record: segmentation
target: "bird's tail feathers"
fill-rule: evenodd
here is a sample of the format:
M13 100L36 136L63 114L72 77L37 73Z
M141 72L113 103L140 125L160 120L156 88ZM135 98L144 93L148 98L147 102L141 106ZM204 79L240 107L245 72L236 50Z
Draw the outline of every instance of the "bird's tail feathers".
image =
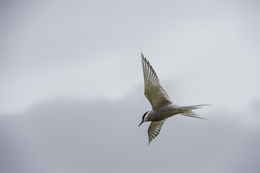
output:
M197 109L199 109L203 107L204 106L211 106L208 104L202 104L198 105L194 105L184 106L180 107L180 111L182 113L180 113L181 115L195 118L207 120L204 118L199 116L199 115L192 111L192 110Z
M180 108L187 109L192 109L190 110L195 109L200 109L204 106L212 106L209 104L198 104L200 105L195 105L183 106Z
M207 120L207 119L199 116L199 115L192 111L185 113L181 113L181 115L190 117L195 118L206 120Z

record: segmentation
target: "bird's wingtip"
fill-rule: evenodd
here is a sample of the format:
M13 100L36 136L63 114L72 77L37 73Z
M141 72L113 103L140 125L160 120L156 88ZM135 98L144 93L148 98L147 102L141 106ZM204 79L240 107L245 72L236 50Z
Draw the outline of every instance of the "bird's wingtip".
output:
M142 52L141 53L141 57L144 58L144 56Z

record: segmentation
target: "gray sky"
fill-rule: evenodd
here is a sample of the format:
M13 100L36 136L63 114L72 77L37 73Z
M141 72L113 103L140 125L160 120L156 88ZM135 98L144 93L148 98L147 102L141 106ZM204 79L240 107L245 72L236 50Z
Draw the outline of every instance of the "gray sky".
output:
M40 2L20 1L16 3L4 4L1 32L2 42L0 47L2 54L1 58L0 89L2 97L0 98L1 112L17 112L28 109L36 102L47 99L66 96L71 97L79 97L93 99L97 97L115 99L122 98L142 84L140 54L141 50L152 63L163 83L176 102L183 104L205 102L228 107L235 110L243 107L260 96L259 85L259 53L260 38L259 5L258 1L201 1L197 2L177 1L77 1L70 2L48 1Z
M222 110L209 111L210 108L200 111L202 116L206 117L210 120L200 120L182 116L176 116L169 119L163 127L159 136L148 146L147 123L138 128L142 113L147 105L140 94L132 93L128 98L112 102L108 100L94 100L87 102L83 100L63 99L48 100L39 104L29 111L11 116L2 116L0 120L1 124L0 136L1 142L0 149L1 171L6 173L17 172L24 173L52 173L61 172L68 173L75 172L79 173L90 172L174 172L217 173L221 172L226 173L234 172L239 173L249 172L256 173L260 171L259 163L260 155L259 147L260 143L259 135L260 131L259 125L253 126L235 117L245 116L240 113ZM259 115L260 101L249 107L248 115ZM254 119L259 122L259 116Z
M1 2L0 9L1 19L0 30L0 112L4 130L0 133L2 141L6 141L7 153L1 154L17 160L8 162L11 166L6 166L6 172L12 172L11 167L26 172L40 170L45 173L54 172L85 172L89 169L98 172L103 172L103 169L115 172L130 171L156 172L170 170L178 172L189 172L193 170L198 172L243 172L250 170L257 173L260 169L254 160L259 160L259 140L255 139L260 129L259 109L260 91L259 69L260 59L260 20L259 1L245 1L90 1L75 1L71 2L57 1L23 1ZM163 128L162 133L147 149L146 126L137 129L142 113L151 108L143 94L143 80L140 54L142 50L155 69L163 85L175 103L182 105L210 103L215 106L199 112L210 120L205 122L181 117L172 118ZM27 154L21 153L27 148L31 152ZM19 164L28 166L19 169ZM11 152L16 147L18 152ZM2 146L0 152L6 151ZM22 159L27 163L21 164ZM35 167L29 166L34 162ZM30 135L30 131L36 132ZM156 158L160 160L158 165ZM18 156L20 152L21 161Z

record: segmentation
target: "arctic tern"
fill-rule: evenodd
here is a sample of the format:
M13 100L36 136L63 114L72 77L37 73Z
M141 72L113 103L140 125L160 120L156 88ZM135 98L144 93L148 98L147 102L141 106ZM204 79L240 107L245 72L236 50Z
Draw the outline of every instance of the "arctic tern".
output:
M181 106L172 103L167 93L160 84L159 79L156 73L153 68L150 64L148 60L144 57L142 53L141 53L143 73L144 79L144 94L150 103L152 107L152 110L148 111L143 114L141 124L140 122L139 127L143 122L147 122L151 121L150 125L148 129L148 134L149 142L148 144L159 134L160 130L166 119L172 116L179 114L190 117L203 119L205 119L200 117L191 110L202 108L200 107L209 105L204 104L199 105Z

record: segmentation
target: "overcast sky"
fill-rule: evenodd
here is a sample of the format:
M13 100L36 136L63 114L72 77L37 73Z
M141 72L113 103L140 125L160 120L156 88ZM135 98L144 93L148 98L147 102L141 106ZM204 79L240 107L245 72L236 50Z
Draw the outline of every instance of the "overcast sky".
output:
M7 141L0 150L7 152L1 155L10 157L5 172L12 172L11 168L26 172L40 170L44 173L59 172L88 172L88 169L99 172L110 171L117 172L132 171L154 172L170 170L180 172L188 172L192 170L199 172L237 172L242 171L259 172L260 168L255 161L260 159L258 146L260 142L256 136L260 134L260 109L260 67L260 3L254 0L238 1L134 1L32 1L1 1L0 8L0 109L1 123L5 124L0 135L2 141ZM143 80L140 55L142 51L155 69L164 87L168 92L174 103L183 105L209 103L215 105L199 112L210 120L205 122L186 118L174 117L166 124L158 138L147 149L147 126L137 128L141 115L151 107L143 94ZM30 151L26 154L22 153L26 149ZM18 152L11 152L15 147ZM20 170L19 164L24 165ZM30 130L36 133L30 134ZM34 162L35 167L30 166ZM22 164L21 160L27 163Z

